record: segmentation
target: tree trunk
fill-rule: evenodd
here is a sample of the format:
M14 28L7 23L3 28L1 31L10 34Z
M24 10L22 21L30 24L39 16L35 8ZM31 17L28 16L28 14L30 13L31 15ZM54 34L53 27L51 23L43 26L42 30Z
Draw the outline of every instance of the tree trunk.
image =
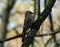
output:
M5 40L6 39L7 31L7 25L9 21L9 16L11 9L12 9L15 2L15 0L8 0L7 7L6 6L6 10L3 14L5 15L2 17L2 24L3 28L1 32L1 36L2 38L0 40ZM4 47L4 43L2 43L1 42L0 47Z

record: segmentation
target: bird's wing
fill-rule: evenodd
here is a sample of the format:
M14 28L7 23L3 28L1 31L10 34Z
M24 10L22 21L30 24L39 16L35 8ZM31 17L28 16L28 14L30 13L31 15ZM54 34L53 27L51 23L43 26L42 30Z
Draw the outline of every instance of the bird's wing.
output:
M24 28L27 29L25 30L29 29L30 25L31 26L32 23L30 18L29 20L25 21L24 27L25 26Z
M30 19L28 19L24 21L24 26L26 26L30 21Z

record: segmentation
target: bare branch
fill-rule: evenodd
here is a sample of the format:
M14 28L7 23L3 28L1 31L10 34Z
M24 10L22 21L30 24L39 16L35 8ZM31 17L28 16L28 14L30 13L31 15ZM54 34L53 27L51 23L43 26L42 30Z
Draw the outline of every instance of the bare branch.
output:
M5 43L3 42L9 41L14 39L19 38L23 36L21 33L20 35L12 37L13 38L9 38L4 40L0 40L0 43ZM55 34L60 33L60 31L56 31L58 32L55 32L48 34L36 35L34 36L36 37L40 37L47 36L51 35L51 36ZM32 35L31 37L33 37Z

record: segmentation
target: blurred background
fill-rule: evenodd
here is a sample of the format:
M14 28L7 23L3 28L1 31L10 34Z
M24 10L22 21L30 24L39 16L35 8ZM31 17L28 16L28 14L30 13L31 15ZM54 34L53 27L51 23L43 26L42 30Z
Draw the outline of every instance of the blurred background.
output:
M24 19L26 17L24 15L25 15L25 11L29 10L33 12L35 11L35 6L34 6L35 5L35 0L15 0L15 2L12 8L10 11L9 14L8 14L8 12L6 13L6 8L7 8L8 4L11 5L11 2L13 2L13 0L0 0L0 40L4 40L5 38L10 38L13 37L19 34L21 34L23 29ZM53 8L52 9L51 15L52 15L53 29L54 29L54 31L60 31L60 0L56 0L56 2ZM45 47L45 45L46 45L46 47L55 47L55 43L53 42L53 39L50 39L51 38L51 36L44 36L44 37L36 37L34 39L33 47ZM51 33L51 29L50 29L51 25L50 25L49 17L48 18L46 18L46 20L43 23L40 28L39 31L37 32L37 34L48 34L48 33ZM17 38L6 42L4 42L3 47L21 47L22 44L22 38ZM40 10L41 12L44 10L44 0L40 0L40 7L42 8ZM60 45L60 33L56 34L56 39L58 44ZM8 17L8 15L9 15L8 21L10 22L6 23L6 21L5 21L5 17ZM36 0L36 10L38 10L38 8L37 5L38 3L37 3L38 1ZM5 32L5 29L4 28L7 28L7 32ZM37 17L37 14L35 15L35 19ZM6 37L4 38L5 34L6 33ZM47 42L50 39L49 43ZM17 30L18 34L16 33ZM1 46L0 47L2 46L2 44L0 44ZM48 44L46 44L46 41ZM5 27L5 25L7 26ZM32 47L31 45L30 47ZM14 28L16 28L14 29ZM36 12L37 13L37 12ZM7 15L8 14L8 15ZM7 25L6 24L7 24Z

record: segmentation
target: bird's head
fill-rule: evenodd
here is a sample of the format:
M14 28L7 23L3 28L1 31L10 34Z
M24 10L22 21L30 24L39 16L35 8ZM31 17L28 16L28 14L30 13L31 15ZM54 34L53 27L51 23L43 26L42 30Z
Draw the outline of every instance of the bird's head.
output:
M29 16L30 14L34 14L34 13L30 11L26 11L25 14L25 16Z

